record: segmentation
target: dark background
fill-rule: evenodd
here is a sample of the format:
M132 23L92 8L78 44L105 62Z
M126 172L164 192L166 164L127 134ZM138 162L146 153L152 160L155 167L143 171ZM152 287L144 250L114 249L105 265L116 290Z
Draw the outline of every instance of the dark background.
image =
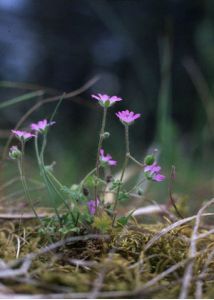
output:
M123 153L123 143L122 128L114 114L119 109L127 108L142 113L143 119L131 128L131 149L141 160L150 147L157 146L160 150L160 161L164 164L165 172L169 174L171 165L175 164L178 171L178 189L182 194L193 193L196 198L207 198L213 193L212 173L213 155L213 114L214 38L214 1L192 0L36 0L0 0L0 102L8 100L33 90L45 89L44 99L51 95L57 95L63 92L69 92L78 88L94 76L99 75L99 80L89 90L75 98L75 102L65 100L59 110L56 118L57 124L50 134L49 147L47 154L48 161L57 160L57 172L66 181L79 180L84 172L94 165L97 140L96 134L99 129L101 118L100 110L89 95L98 92L121 96L125 100L113 108L109 120L108 128L113 138L106 143L108 152L112 152L115 158L119 159ZM2 130L1 151L6 141L5 136L8 129L13 128L21 117L39 98L14 105L0 110L0 126ZM42 107L30 117L25 124L49 116L53 110L55 103ZM194 189L196 182L200 187L199 191Z

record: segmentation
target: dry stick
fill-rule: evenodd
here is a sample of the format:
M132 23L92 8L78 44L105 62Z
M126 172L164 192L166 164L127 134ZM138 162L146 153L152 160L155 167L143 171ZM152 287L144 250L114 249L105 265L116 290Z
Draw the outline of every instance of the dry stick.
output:
M202 239L214 233L214 229L212 229L202 234L198 235L195 239L197 240L198 239Z
M31 253L21 258L14 261L8 263L3 270L0 271L0 279L3 278L12 278L16 276L27 275L27 273L32 264L32 260L41 255L63 246L67 244L68 243L80 241L84 241L90 239L105 239L105 240L109 238L109 236L107 235L89 234L89 235L73 237L68 238L64 240L61 240L57 242L40 249L38 252ZM20 268L14 269L11 268L17 265L20 264L20 262L23 262Z
M59 96L55 96L42 100L41 100L35 104L32 108L25 113L16 125L15 128L16 131L30 115L39 108L43 105L48 103L53 102L60 100L61 96L62 95L57 95ZM95 76L81 87L80 88L69 93L65 94L63 99L67 99L72 98L82 93L92 86L93 85L99 80L99 76ZM3 151L2 160L5 160L7 156L8 148L10 144L13 137L11 134L5 146Z
M71 237L65 239L49 245L40 249L38 252L34 252L26 255L18 260L11 262L12 265L16 264L22 261L31 260L31 261L40 255L44 254L51 251L63 246L67 244L72 243L79 241L85 241L91 239L105 239L105 240L109 239L109 235L105 234L106 235L94 234L90 234L86 235ZM1 271L0 273L1 275Z
M132 296L143 292L148 294L150 288L159 281L171 273L175 271L181 267L186 263L188 262L190 258L187 258L182 261L177 263L177 264L172 266L166 270L159 274L154 278L147 282L143 287L135 289L131 291L120 291L100 292L100 289L98 292L96 296L98 297L107 298L114 298ZM62 293L40 295L38 293L36 296L37 300L39 298L89 298L91 294L87 293L73 293L67 292L69 293ZM22 296L24 296L30 299L32 295L26 295L26 294ZM25 267L23 267L23 270L30 266L26 263ZM3 298L10 298L12 297L7 297L10 295L6 294L8 296ZM23 273L19 272L18 274L22 275ZM153 292L154 288L152 288Z
M214 249L209 255L201 272L199 276L198 277L198 281L197 279L196 283L195 298L198 299L202 299L202 294L203 282L203 278L204 278L207 271L208 266L212 259L213 259L214 255Z
M194 263L194 258L196 255L197 250L196 246L196 242L198 234L199 227L200 225L200 221L203 214L203 211L209 207L210 206L214 204L214 198L208 202L199 210L197 215L196 216L195 223L192 234L191 239L189 251L189 255L188 255L191 260L190 261L186 268L183 278L182 286L181 291L179 298L182 299L186 299L188 296L188 292L192 278L193 269Z
M195 219L196 219L197 215L195 215L190 217L189 217L178 221L174 223L163 229L157 234L145 245L144 250L145 251L147 251L152 246L163 236L172 230L178 227ZM214 214L214 213L205 213L200 216L213 216Z

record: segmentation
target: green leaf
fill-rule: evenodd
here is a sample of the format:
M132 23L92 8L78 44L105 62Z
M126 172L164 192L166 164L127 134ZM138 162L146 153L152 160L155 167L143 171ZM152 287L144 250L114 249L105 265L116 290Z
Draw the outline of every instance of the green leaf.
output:
M111 190L113 190L118 189L121 184L121 181L119 180L114 180L112 183L112 185L110 189Z
M120 191L118 199L119 201L124 202L128 200L129 200L129 196L128 192L124 191Z
M88 176L88 177L84 183L84 185L90 188L91 187L92 189L95 185L100 186L105 185L106 183L105 181L100 178L99 178L94 175L90 175L92 176Z

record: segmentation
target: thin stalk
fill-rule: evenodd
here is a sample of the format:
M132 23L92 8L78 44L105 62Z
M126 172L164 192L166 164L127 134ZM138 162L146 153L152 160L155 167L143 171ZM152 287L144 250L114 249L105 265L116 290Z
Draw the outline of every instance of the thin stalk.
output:
M24 142L22 142L21 145L22 150L22 154L20 158L19 160L18 158L18 167L20 175L20 177L24 191L25 195L29 202L32 210L38 220L41 222L41 221L33 205L33 203L29 192L28 187L24 173L23 168L23 164L24 148Z
M130 193L134 191L137 187L141 187L139 186L144 183L146 179L145 177L144 179L139 182L132 188L127 192Z
M129 141L129 126L127 125L125 125L125 138L126 150L124 162L123 168L121 173L120 182L119 182L116 194L115 201L113 209L114 215L112 225L113 226L115 222L116 216L116 215L115 211L118 204L119 194L121 189L121 185L124 177L125 171L129 161L130 156Z
M44 154L41 150L40 154L40 158L42 167L47 180L55 192L63 202L65 206L71 214L71 216L75 225L76 221L74 216L71 210L71 209L66 201L63 196L57 188L56 185L61 189L64 186L61 183L52 173L45 169L44 158ZM42 145L44 145L46 142L46 138L44 135L45 143L44 141Z
M49 127L47 127L44 133L43 137L43 141L40 154L41 160L44 155L44 153L47 143L47 136L49 129ZM63 93L59 100L59 101L56 106L51 116L49 121L50 123L53 122L55 116L64 98L65 94L66 93Z
M82 187L89 176L91 176L95 171L96 173L96 168L93 169L82 179L80 183L80 187Z
M140 167L144 168L145 166L146 165L139 162L139 161L134 158L131 154L129 154L129 158L134 162Z
M95 195L96 211L97 209L97 200L96 202L97 196L97 180L99 176L100 159L100 152L102 145L104 137L105 127L106 123L107 111L107 107L104 107L103 114L102 123L99 138L97 153L96 164L96 173L95 190Z
M38 137L36 134L35 139L35 149L37 160L39 167L42 176L44 181L45 181L46 186L51 197L52 197L52 191L50 190L49 183L48 183L44 168L43 164L42 166L41 158L39 153L38 144ZM54 202L54 208L55 212L60 224L61 224L61 219L58 211Z
M75 218L71 210L71 209L66 201L64 197L60 192L57 187L57 186L61 189L63 186L60 182L52 173L45 169L44 158L44 153L42 150L40 153L41 168L42 166L43 170L43 171L47 181L51 186L54 191L59 197L63 202L65 206L68 210L71 215L74 225L76 222ZM46 136L44 136L45 142L44 140L42 145L45 145L46 141ZM38 146L38 143L37 144Z

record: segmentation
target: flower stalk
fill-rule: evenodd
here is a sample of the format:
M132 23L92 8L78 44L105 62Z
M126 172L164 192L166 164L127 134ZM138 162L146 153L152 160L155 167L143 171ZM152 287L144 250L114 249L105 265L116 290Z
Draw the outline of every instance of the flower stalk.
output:
M123 166L119 183L116 194L115 199L115 201L113 209L114 214L113 219L112 225L113 227L115 222L116 216L116 209L118 204L119 196L123 179L124 177L125 171L129 161L130 155L129 138L129 125L125 124L124 123L125 133L125 140L126 150L125 155L124 162Z
M34 207L33 202L30 195L28 188L28 187L24 173L23 159L25 147L25 142L23 141L21 141L21 153L22 153L19 159L17 160L18 164L18 169L20 174L20 178L22 183L23 188L26 198L27 198L33 212L36 218L41 222L41 221Z
M100 161L100 151L102 147L102 145L104 138L105 127L106 123L107 111L108 108L104 106L103 112L102 123L99 138L98 146L97 150L96 165L96 172L95 189L95 199L97 199L97 188L99 175ZM97 201L96 203L96 211L97 209Z

